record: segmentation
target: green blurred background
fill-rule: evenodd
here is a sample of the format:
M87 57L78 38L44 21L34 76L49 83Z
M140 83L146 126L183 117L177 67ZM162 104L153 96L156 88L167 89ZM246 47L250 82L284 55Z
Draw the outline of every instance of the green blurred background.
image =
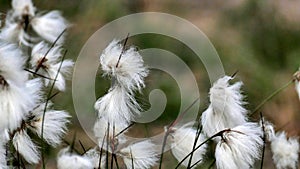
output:
M300 65L300 0L266 0L262 1L252 0L233 0L229 1L217 0L203 0L199 1L189 0L182 1L174 0L125 0L121 1L113 0L53 0L49 1L43 0L34 0L36 7L41 10L61 10L65 16L73 25L69 32L65 46L69 51L67 57L76 60L82 46L93 33L107 23L122 16L138 12L153 11L174 14L191 22L206 34L218 52L227 74L231 74L238 70L237 79L242 80L245 84L243 88L248 103L247 108L252 111L261 101L290 80ZM149 34L134 37L130 42L141 48L162 48L170 51L181 57L191 68L197 79L201 96L201 111L207 107L208 102L207 95L210 85L206 71L202 64L186 46L170 38ZM266 104L262 110L267 119L276 125L276 129L286 130L290 136L299 135L300 123L299 123L300 103L292 84ZM164 126L173 120L177 115L180 103L178 87L173 79L166 74L155 70L146 80L148 86L141 97L140 101L145 108L149 107L147 97L152 88L160 88L167 94L168 102L165 112L157 121L147 125L136 125L138 129L143 128L147 131L145 135L153 135L162 131ZM54 100L57 109L67 109L73 116L70 132L65 139L71 141L76 130L77 137L87 148L94 145L82 130L76 118L72 102L71 81L67 91L58 95ZM98 75L96 84L105 84L107 88L97 88L95 92L98 97L103 95L109 87L110 82ZM5 13L10 7L10 0L0 0L0 12ZM174 166L176 160L167 154L164 165L170 167ZM265 168L274 168L270 158L270 153L267 149ZM49 167L55 164L54 160L55 150L50 150ZM137 130L132 129L133 134L138 134ZM76 144L79 150L81 145ZM258 119L257 114L253 119Z

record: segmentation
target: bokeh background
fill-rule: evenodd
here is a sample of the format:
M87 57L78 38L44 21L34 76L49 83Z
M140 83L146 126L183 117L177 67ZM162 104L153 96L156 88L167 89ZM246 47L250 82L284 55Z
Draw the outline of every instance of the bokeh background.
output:
M215 47L222 61L226 73L230 75L238 70L237 79L244 82L243 90L246 96L247 108L252 111L261 101L290 80L300 65L300 0L266 0L262 1L252 0L233 0L229 1L217 0L203 0L199 1L189 0L182 1L166 0L125 0L121 1L113 0L50 0L33 0L38 10L51 10L56 9L62 11L64 15L73 25L69 30L65 47L69 51L67 57L76 60L82 46L93 33L107 23L122 16L134 13L150 11L169 13L187 19L205 33ZM139 98L140 103L147 109L149 105L147 97L152 88L161 88L167 96L168 103L164 113L159 119L149 124L137 125L130 131L134 136L143 136L139 130L145 130L144 136L150 136L163 131L163 127L171 122L177 115L180 104L180 94L174 80L163 72L153 71L150 76L146 79L147 87ZM201 111L207 108L208 103L207 94L211 85L203 65L189 49L181 43L166 37L150 34L146 34L131 38L129 43L134 44L140 48L160 48L168 50L179 56L189 65L196 77L201 95ZM286 130L289 136L296 136L300 134L300 102L292 84L277 95L263 106L262 111L267 119L275 124L277 130ZM76 132L76 149L81 150L79 139L86 148L96 146L81 128L75 114L72 102L71 83L69 80L69 86L67 91L55 97L54 102L57 109L65 109L73 115L72 122L69 126L70 131L64 140L71 142ZM100 76L100 71L95 83L106 87L96 88L95 92L98 97L102 96L109 87L110 81ZM55 169L55 156L58 149L49 149L48 166ZM163 163L165 167L174 167L176 161L168 152ZM10 0L0 0L0 12L4 13L10 9ZM274 168L267 145L265 168ZM259 118L258 114L253 117L254 121Z

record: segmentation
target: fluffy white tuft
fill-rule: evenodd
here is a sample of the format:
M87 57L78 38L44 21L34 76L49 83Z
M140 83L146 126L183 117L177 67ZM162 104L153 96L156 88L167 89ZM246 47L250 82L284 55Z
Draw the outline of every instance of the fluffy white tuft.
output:
M43 62L43 59L45 55L49 49L50 48L48 44L44 42L41 42L34 46L34 47L32 51L32 58L30 62L33 69L37 69L37 67L40 67L38 73L54 80L56 76L60 66L62 64L61 68L56 80L55 85L56 88L61 91L64 91L66 83L65 80L70 74L74 63L70 60L65 60L61 63L61 60L62 54L61 55L62 50L60 46L54 46L49 52ZM53 81L52 80L44 79L45 85L51 85Z
M24 70L25 59L22 52L16 45L4 43L0 43L0 75L4 77L7 81L11 81L17 84L18 85L23 85L23 84L27 79L28 78L27 74Z
M174 133L172 135L173 140L172 147L172 153L177 160L180 161L193 150L194 143L196 136L197 130L187 127L181 127L183 128L176 129ZM206 151L207 145L205 144L193 153L193 156L191 165L195 164L197 162L202 159ZM196 146L200 145L205 139L203 135L200 134ZM181 164L187 167L188 166L189 158Z
M39 162L40 156L38 150L38 149L27 134L25 130L21 130L17 132L16 133L13 138L13 144L15 148L23 157L26 161L32 164L35 163L35 164Z
M0 168L3 169L8 169L6 158L6 152L5 145L2 139L0 139Z
M81 156L76 154L72 154L69 147L63 149L58 153L57 162L57 168L60 169L94 169L94 159L89 157L88 155L84 156Z
M223 140L219 141L216 147L215 153L216 163L218 169L242 169L251 168L253 165L256 159L259 159L261 152L261 148L263 144L262 137L263 133L260 126L255 123L247 123L233 128L229 131L223 133Z
M94 106L98 113L98 117L106 119L108 121L112 124L122 123L129 124L129 123L135 116L140 114L141 110L140 105L136 102L135 98L122 87L115 85L109 91L106 95L98 99Z
M17 128L28 113L35 107L37 103L40 99L40 94L41 84L39 80L38 79L34 79L27 82L23 84L25 86L21 86L15 85L15 84L8 81L8 86L6 87L0 87L0 111L2 116L0 119L0 127L1 129L6 128L10 128L8 129L13 130Z
M214 83L214 84L210 90L210 101L211 103L207 110L203 112L201 120L202 122L203 130L207 136L211 136L216 133L226 128L231 128L242 124L246 122L247 116L246 118L247 110L242 106L246 103L243 102L243 96L241 93L240 89L242 85L242 82L238 82L232 85L228 84L232 77L226 76Z
M125 139L123 134L127 132L125 130L121 135L120 132L121 132L128 127L128 124L125 124L121 122L113 124L108 124L107 120L100 118L99 120L98 118L94 125L93 132L94 130L94 134L98 141L98 145L101 149L103 147L107 147L107 137L109 137L109 140L115 139L113 140L118 141L118 144L122 144L126 142L126 139ZM116 136L117 134L119 136ZM109 125L109 130L108 128ZM115 138L112 137L114 137L115 135ZM110 150L110 145L109 148Z
M53 146L57 146L61 143L61 139L66 132L67 130L67 126L66 126L69 121L70 115L66 112L65 111L47 110L45 113L43 137L47 143ZM41 104L40 106L33 110L31 115L35 117L30 122L31 129L38 134L39 137L41 137L42 129L43 114L45 106L45 104Z
M91 149L84 154L84 156L90 159L91 160L94 167L94 168L98 168L99 167L100 153L97 149L96 151L96 148L92 148L94 149ZM105 154L103 154L102 153L100 166L101 168L105 166L105 160L106 162L105 158L106 160Z
M119 58L123 48L122 44L117 40L113 40L107 47L103 52L100 57L100 62L102 66L102 68L105 74L110 76L114 78L117 82L119 84L124 87L131 92L134 90L140 90L145 86L144 82L144 78L148 75L148 69L144 66L144 62L141 55L138 52L134 47L130 47L130 48L124 51L120 59L120 61ZM116 67L117 65L118 63L118 67Z
M19 16L26 15L34 16L35 14L35 10L36 10L31 0L12 0L12 7L15 15Z
M273 154L273 160L275 164L277 169L284 169L288 168L295 169L297 168L298 157L299 151L299 145L298 138L291 138L287 139L286 134L283 132L279 132L281 133L276 133L276 136L272 139L271 144L271 150Z
M58 37L69 25L68 23L65 19L61 14L61 12L57 11L50 11L50 12L43 15L34 17L31 22L32 27L36 33L44 39L51 43L53 43ZM63 43L64 39L64 35L57 40L57 44L59 44Z
M123 155L123 159L125 164L128 169L130 169L134 167L136 169L147 169L152 167L156 165L158 161L158 157L159 151L156 146L155 144L148 140L147 140L132 144L125 148L121 149L120 153ZM132 158L133 160L133 165L135 166L132 166Z

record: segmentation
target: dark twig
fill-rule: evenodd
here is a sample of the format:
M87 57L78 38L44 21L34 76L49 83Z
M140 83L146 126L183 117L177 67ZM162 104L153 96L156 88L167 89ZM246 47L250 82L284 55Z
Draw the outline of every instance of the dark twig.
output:
M29 69L25 68L24 70L37 76L50 80L55 80L53 79L52 79L43 75L37 73Z
M116 66L116 69L119 65L119 63L123 54L125 51L126 44L128 40L129 36L129 33L128 33L125 39L122 50L119 56Z
M266 138L265 127L264 120L262 112L260 112L261 121L263 133L263 146L261 160L261 164L260 169L264 168L263 167L263 165L265 153Z
M200 122L198 122L196 135L195 138L192 150L194 150L197 144L199 138L202 131L202 126ZM187 168L193 168L191 167L190 167L192 162L193 154L194 153L192 153L189 160ZM193 166L195 165L194 163Z
M174 120L167 128L167 130L164 136L163 141L161 152L159 167L159 169L163 168L162 167L162 163L163 159L164 151L166 144L169 133L170 134L172 127L178 123L184 116L193 106L200 98L198 98L188 107L187 107L185 111L182 111L184 112L180 114L179 117Z
M223 133L228 132L236 132L242 134L244 134L238 131L229 129L224 129L226 130L223 130L215 134L207 139L199 145L191 152L184 157L177 165L175 168L176 169L188 158L191 154L197 150L206 143L212 139L218 136L222 137L223 139Z
M85 154L87 151L81 141L79 139L79 143L84 152L83 154Z
M42 159L42 163L43 169L45 169L45 165L44 150L45 147L44 146L43 138L44 130L45 114L46 113L48 104L50 100L48 99L51 97L53 89L54 89L54 86L57 79L62 66L63 61L65 58L67 51L68 50L66 50L62 58L62 60L59 67L54 80L52 84L49 93L48 91L47 99L45 105L43 114L41 131L42 148L42 154L41 152Z
M131 123L131 124L122 130L117 134L113 137L117 137L123 133L135 124L136 123Z
M40 61L38 65L35 70L35 72L38 72L41 67L42 67L44 62L46 61L46 57L51 50L55 45L60 38L66 31L68 29L64 29L56 39L51 45L47 52L46 52L44 56Z

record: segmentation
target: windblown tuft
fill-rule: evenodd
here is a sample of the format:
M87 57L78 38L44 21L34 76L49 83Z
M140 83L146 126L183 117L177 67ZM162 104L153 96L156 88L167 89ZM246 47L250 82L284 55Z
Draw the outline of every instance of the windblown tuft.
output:
M123 157L124 162L127 168L130 169L128 168L143 169L147 169L152 167L156 165L158 161L158 156L157 156L159 151L155 145L151 142L148 140L144 141L132 144L125 148L121 149L121 151L120 152ZM132 159L133 161L133 165L135 166L132 166Z
M177 160L180 161L191 152L192 152L194 144L195 139L197 135L197 130L184 126L184 127L177 129L175 129L175 132L171 135L173 139L172 148L172 153ZM206 143L198 149L193 153L193 156L191 165L193 165L200 160L202 160L207 148L207 147ZM198 146L205 140L204 136L200 133L196 146ZM188 166L189 158L182 163L186 168ZM195 167L198 165L194 166Z
M45 85L50 85L53 83L49 83L53 81L56 77L58 70L59 72L55 83L55 86L58 90L63 91L65 90L65 78L69 76L74 63L70 60L64 60L61 64L61 60L62 54L61 55L62 50L60 46L54 46L45 57L45 55L50 48L45 42L41 42L34 46L34 47L32 51L32 58L30 62L32 67L34 70L38 69L38 73L43 75L51 79L53 79L51 81L48 79L44 79ZM59 70L59 68L62 63L61 69Z
M259 159L262 145L263 145L262 135L263 135L261 128L255 123L246 123L236 127L230 130L223 133L222 140L218 142L215 152L216 163L218 169L243 169L250 168L254 163L256 159Z
M247 119L246 115L248 111L242 106L246 103L243 100L243 96L241 93L240 89L242 85L242 82L238 82L232 85L228 84L232 77L226 76L214 83L214 84L210 90L210 101L211 103L207 110L203 112L202 117L202 122L203 130L207 136L211 136L216 133L222 130L227 128L231 128L241 124L245 123Z
M14 135L13 140L13 144L15 148L23 157L26 161L32 164L34 163L35 164L39 162L40 156L38 150L38 149L34 143L32 141L28 135L25 130L20 130Z
M148 75L148 69L144 66L144 62L142 57L134 47L130 47L129 49L122 51L123 47L121 43L117 40L113 40L103 52L100 57L100 61L102 68L106 75L112 76L116 80L118 84L124 87L131 93L135 90L141 90L145 86L144 82L144 78ZM122 55L120 59L121 52Z
M288 168L295 169L297 168L298 159L299 149L299 145L298 138L291 138L287 139L285 132L279 132L281 133L276 133L276 136L272 139L271 144L271 148L273 155L273 160L275 164L277 169L284 169Z

